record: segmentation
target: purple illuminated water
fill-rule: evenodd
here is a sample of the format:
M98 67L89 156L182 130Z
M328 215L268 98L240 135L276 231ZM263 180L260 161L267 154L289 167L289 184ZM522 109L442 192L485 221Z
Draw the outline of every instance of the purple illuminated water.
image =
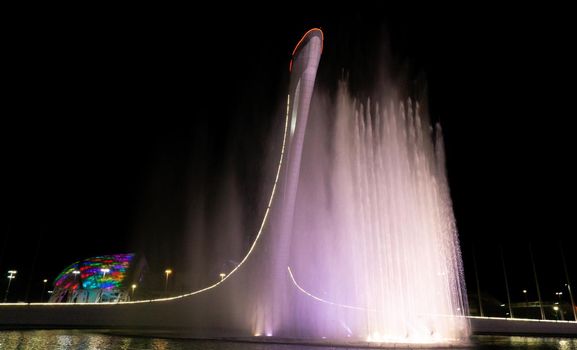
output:
M276 236L281 234L291 237L288 263L284 275L275 277L271 284L285 286L286 291L273 296L274 303L254 327L257 333L308 338L395 343L448 343L465 341L469 335L468 321L464 317L467 306L460 251L445 170L442 134L439 126L432 128L418 102L396 99L393 94L381 94L377 100L360 102L351 97L345 83L341 83L335 100L317 93L312 103L302 157L291 232L285 232L287 225L273 224L267 250L278 251ZM270 294L278 294L272 286Z

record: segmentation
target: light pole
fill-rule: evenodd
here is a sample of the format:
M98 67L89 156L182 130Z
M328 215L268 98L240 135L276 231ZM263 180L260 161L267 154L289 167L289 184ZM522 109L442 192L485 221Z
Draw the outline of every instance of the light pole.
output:
M40 302L43 302L44 293L45 293L46 284L48 280L46 279L44 279L43 282L42 294L41 295Z
M562 302L561 297L563 293L561 292L556 292L555 294L558 296L559 300L558 304L559 306L561 316L561 320L564 320L563 310L562 306Z
M556 313L557 320L559 320L559 306L555 305L553 308L553 309Z
M9 279L4 299L4 303L8 302L7 301L9 290L11 283L12 280L14 279L17 272L16 270L10 270L9 269L7 278Z
M170 269L166 269L165 272L166 276L165 283L165 295L168 295L167 291L168 289L168 280L169 276L172 272L172 270Z
M506 291L509 309L509 317L511 318L515 317L513 315L513 310L512 308L510 295L508 281L505 263L503 251L502 246L499 246L502 265L504 276Z
M574 300L571 288L567 266L564 253L562 244L560 244L560 249L562 260L564 270L566 279L566 283L565 286L567 287L569 295L570 302L571 304L571 308L573 312L574 319L577 323L577 307Z
M541 319L544 320L546 319L542 301L539 284L538 281L537 272L531 247L531 244L529 244L529 251L533 270L535 282L537 293L540 310L541 315Z
M77 287L76 291L79 291L81 288L81 280L79 284L79 280L80 271L78 270L73 270L72 272L74 276L74 282Z
M557 295L559 299L559 303L561 303L561 297L563 293L561 292L556 292L555 294Z
M473 245L472 257L473 255L473 264L475 273L477 292L478 297L479 313L480 317L484 317L484 313L483 311L481 293L480 289L479 278L477 268L477 264L475 256L475 250Z
M134 293L137 286L136 284L132 284L131 289L132 289L131 292L131 299L134 299Z
M569 284L565 284L565 288L566 286L569 292L569 294L571 305L571 307L573 311L575 321L577 322L577 306L575 306L572 293L571 291L571 287Z
M221 279L221 283L226 275L225 273L220 273L219 275Z
M526 302L526 307L530 306L528 304L528 300L527 291L528 290L524 289L522 291L524 295Z
M106 274L110 272L110 269L108 268L102 268L99 270L103 273L103 277L102 278L104 279L106 275Z

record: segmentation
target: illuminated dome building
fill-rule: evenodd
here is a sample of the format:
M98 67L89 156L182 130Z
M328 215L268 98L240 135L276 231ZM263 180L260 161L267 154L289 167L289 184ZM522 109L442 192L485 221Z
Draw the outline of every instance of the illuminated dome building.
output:
M124 301L130 300L131 285L140 283L145 264L144 258L136 259L135 254L115 254L92 257L73 263L63 270L54 281L54 289L48 302L61 303L98 303Z

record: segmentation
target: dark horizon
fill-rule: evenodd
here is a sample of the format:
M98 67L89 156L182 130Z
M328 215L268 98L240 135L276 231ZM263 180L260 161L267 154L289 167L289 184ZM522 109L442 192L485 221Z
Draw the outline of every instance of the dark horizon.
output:
M362 10L302 13L289 11L278 18L220 16L211 28L194 22L157 17L155 21L118 19L104 24L82 19L23 29L10 39L8 108L5 113L3 202L7 212L0 243L0 274L12 268L19 271L9 294L36 300L44 278L51 280L70 263L91 256L134 251L146 253L150 265L162 272L168 265L176 270L187 264L185 239L194 209L204 207L206 216L217 222L218 199L224 185L233 181L246 204L243 219L259 213L258 185L249 180L265 176L270 143L282 114L290 55L297 40L311 27L321 27L325 34L325 45L318 82L333 89L344 68L349 75L351 86L363 95L374 82L374 67L388 52L394 72L404 72L418 92L426 82L426 100L432 120L443 126L449 180L464 261L468 291L476 291L471 250L475 247L483 292L506 301L499 249L504 248L512 299L523 302L522 289L535 290L527 247L532 244L544 299L552 301L564 280L559 247L562 243L574 287L577 283L577 258L569 203L574 194L575 171L571 167L571 99L564 81L572 81L574 54L569 54L571 36L563 21L553 21L557 14L540 13L524 16L501 12L463 12L462 16L413 12L377 5Z

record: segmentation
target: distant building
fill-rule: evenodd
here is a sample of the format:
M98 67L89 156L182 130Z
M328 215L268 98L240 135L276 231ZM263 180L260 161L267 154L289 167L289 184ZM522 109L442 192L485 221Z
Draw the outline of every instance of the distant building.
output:
M131 285L140 283L146 264L144 258L137 258L135 254L115 254L92 257L73 263L63 270L54 281L54 287L49 302L60 303L98 303L128 301L131 297Z

